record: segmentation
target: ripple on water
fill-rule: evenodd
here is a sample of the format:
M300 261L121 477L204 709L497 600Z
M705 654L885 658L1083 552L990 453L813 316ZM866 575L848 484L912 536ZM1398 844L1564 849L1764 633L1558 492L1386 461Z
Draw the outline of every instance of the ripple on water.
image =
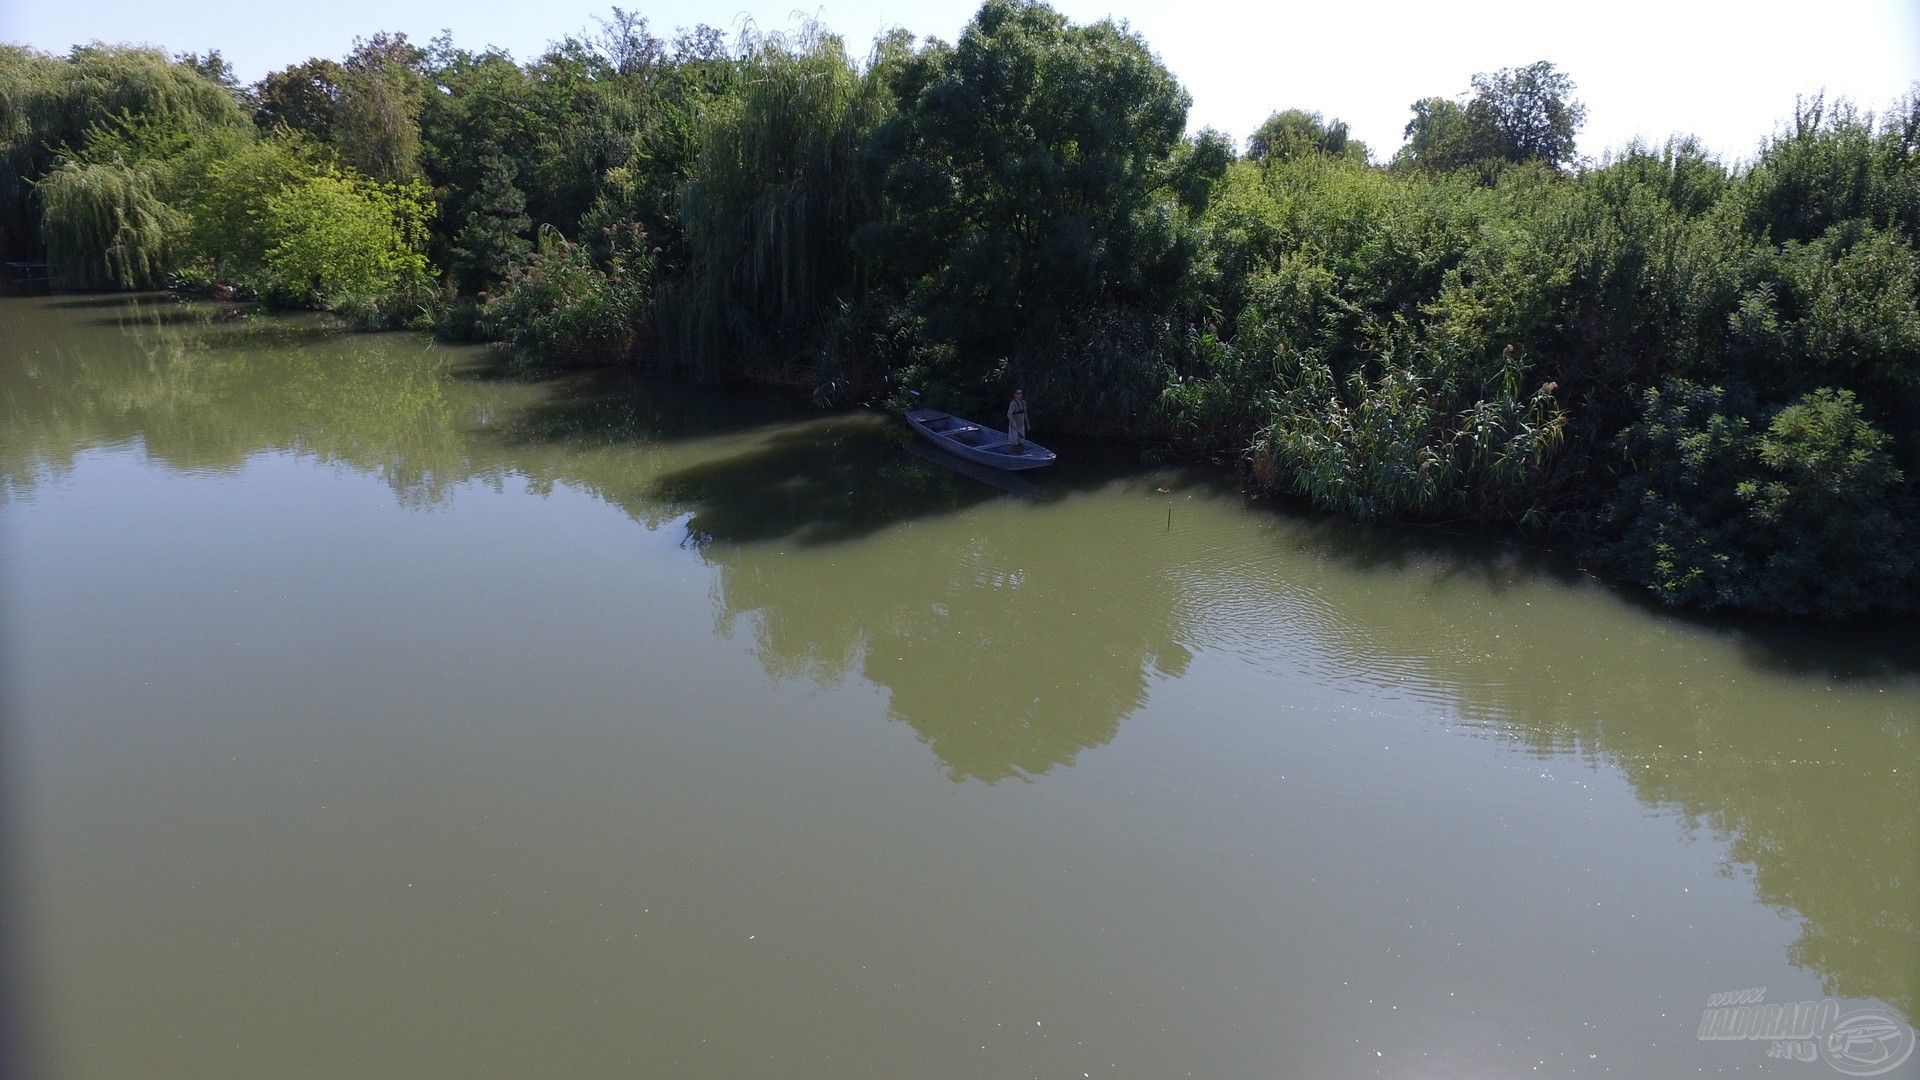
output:
M1201 556L1175 569L1194 647L1231 655L1254 668L1285 673L1291 684L1310 684L1331 693L1451 705L1457 700L1456 687L1432 679L1425 654L1390 647L1374 636L1372 623L1355 613L1354 582L1289 548L1278 534L1283 527L1241 527L1218 537Z

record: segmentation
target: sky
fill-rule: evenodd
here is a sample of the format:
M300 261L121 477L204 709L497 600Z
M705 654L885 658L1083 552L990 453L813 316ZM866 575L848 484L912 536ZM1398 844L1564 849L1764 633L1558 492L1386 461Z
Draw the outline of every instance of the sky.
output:
M1441 3L1388 0L1300 3L1217 0L1054 0L1054 6L1078 22L1111 17L1136 29L1193 96L1189 128L1216 127L1243 141L1271 111L1298 106L1340 118L1383 159L1399 146L1413 100L1464 94L1472 74L1546 59L1572 76L1589 113L1579 152L1594 159L1638 136L1657 142L1677 132L1696 135L1730 162L1750 158L1762 139L1792 113L1796 95L1823 91L1880 111L1920 82L1920 0L1743 0L1619 0L1607 5L1534 0ZM256 0L0 0L0 39L54 52L91 40L153 44L171 51L221 50L244 82L312 56L342 56L356 37L387 29L422 41L447 28L462 47L500 46L522 59L539 53L550 40L587 29L613 5L582 0L338 0L284 5ZM666 38L674 27L704 23L732 31L749 21L764 30L791 26L809 14L846 38L854 53L891 26L952 41L978 7L977 0L832 0L798 12L786 3L741 5L740 0L624 0Z

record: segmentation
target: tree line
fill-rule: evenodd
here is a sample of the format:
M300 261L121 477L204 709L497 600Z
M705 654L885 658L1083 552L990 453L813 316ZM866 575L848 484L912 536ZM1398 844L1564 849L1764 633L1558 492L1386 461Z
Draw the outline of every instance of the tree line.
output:
M1669 604L1828 617L1920 611L1920 92L1880 114L1808 97L1750 161L1726 163L1685 137L1582 161L1575 148L1584 113L1569 75L1544 62L1474 76L1462 93L1413 102L1403 145L1383 159L1335 117L1279 110L1242 147L1216 131L1185 134L1189 97L1138 35L1110 21L1081 25L1032 0L988 0L954 42L886 34L862 57L817 25L789 35L694 28L663 39L625 10L529 59L381 34L241 87L222 58L92 44L61 57L0 45L0 241L11 258L45 256L69 288L204 287L341 312L362 326L418 326L448 338L493 340L538 362L659 362L700 378L800 386L825 402L892 400L917 387L960 409L984 407L1021 383L1054 424L1243 462L1253 486L1362 518L1470 522L1556 535Z

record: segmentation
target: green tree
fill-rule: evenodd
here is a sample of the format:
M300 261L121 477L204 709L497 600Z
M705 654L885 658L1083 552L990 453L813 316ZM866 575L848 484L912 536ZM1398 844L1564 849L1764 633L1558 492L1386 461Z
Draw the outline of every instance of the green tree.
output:
M1351 137L1347 123L1337 119L1327 122L1320 113L1294 109L1272 113L1248 140L1248 158L1257 161L1281 161L1308 154L1342 157L1365 162L1370 154L1364 143Z
M270 73L254 86L254 122L262 131L292 130L325 142L332 137L345 72L336 61L317 58Z
M1575 138L1586 117L1586 106L1573 97L1576 88L1570 77L1545 60L1525 66L1474 75L1472 82L1474 94L1466 109L1466 118L1477 142L1480 156L1497 158L1514 163L1534 161L1565 168L1575 162Z
M1211 128L1205 128L1179 146L1174 155L1169 173L1170 185L1185 206L1195 215L1204 213L1215 187L1224 177L1235 159L1233 144L1225 134Z
M523 261L533 248L529 238L532 222L525 212L526 198L514 182L513 166L503 154L495 153L485 156L477 189L468 197L466 220L454 240L452 269L461 288L474 292L497 282L511 267Z
M846 55L840 39L810 30L792 42L774 35L751 42L741 94L715 111L684 191L682 210L690 253L684 280L664 299L695 364L710 372L716 359L786 362L773 346L784 343L789 349L812 332L855 280L854 233L877 216L876 188L862 169L861 153L868 135L886 116L891 103L878 76L863 77Z
M424 252L426 225L432 206L421 186L380 183L346 172L326 170L267 199L262 213L272 240L265 257L275 294L287 300L308 303L336 303L353 298L423 290L432 271Z
M1575 86L1570 78L1545 60L1530 65L1473 75L1472 95L1465 105L1440 97L1423 98L1412 106L1413 115L1405 130L1407 142L1395 159L1428 169L1447 170L1489 161L1515 163L1537 162L1560 169L1575 164L1575 138L1586 117L1586 106L1573 97Z
M180 223L179 214L160 197L154 167L117 161L94 163L69 160L40 183L47 251L63 286L73 288L149 288L164 282Z
M651 33L648 21L643 15L614 6L609 17L597 19L601 31L594 35L592 43L604 57L613 75L625 78L648 78L666 61L666 43Z
M320 150L299 135L284 133L250 141L238 147L203 147L196 160L179 163L171 184L173 201L188 218L179 252L179 264L189 277L206 282L226 282L263 292L269 288L267 254L275 239L263 210L273 197L325 171Z
M1412 116L1403 132L1406 142L1394 159L1396 163L1434 170L1451 170L1471 163L1479 157L1477 141L1468 122L1466 109L1458 102L1442 97L1427 97L1412 104Z
M421 178L421 142L420 121L425 85L420 70L422 51L408 43L405 34L381 34L368 39L356 39L354 52L346 59L334 118L333 141L342 161L365 175L388 182L405 183Z
M1057 325L1077 308L1110 300L1142 298L1147 283L1165 280L1162 262L1172 242L1156 221L1155 202L1184 126L1189 98L1138 36L1109 21L1077 27L1046 5L1022 0L987 0L952 48L936 43L898 65L891 78L901 115L878 134L874 152L888 163L885 182L893 220L868 232L862 247L901 277L927 313L934 333L963 347L1002 348L1032 329Z
M527 190L541 173L540 159L550 122L532 78L506 54L493 50L476 54L454 48L450 40L437 39L427 51L426 75L432 90L424 98L421 120L421 159L427 181L439 195L440 215L435 224L434 251L452 268L462 289L482 288L504 270L504 264L475 277L455 253L459 235L480 208L475 202L487 188L488 214L502 209L500 183L503 178L516 190L529 221L520 231L529 235L536 216L528 210L541 200ZM504 169L504 177L489 174Z
M228 92L243 110L252 106L250 91L238 81L233 68L218 49L210 49L204 54L190 52L178 54L174 57L175 62L196 72L208 81L220 86Z
M0 249L10 258L25 258L43 250L41 232L43 220L37 183L65 161L81 156L95 134L134 124L148 124L179 133L240 126L245 118L230 90L191 65L174 61L154 49L96 45L76 47L63 59L11 45L0 45L0 153Z

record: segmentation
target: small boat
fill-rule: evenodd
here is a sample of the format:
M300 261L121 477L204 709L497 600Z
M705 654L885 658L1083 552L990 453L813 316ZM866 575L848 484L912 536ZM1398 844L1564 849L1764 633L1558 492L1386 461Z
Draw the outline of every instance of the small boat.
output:
M913 407L905 413L909 425L934 444L964 459L993 468L1012 471L1037 468L1053 463L1057 455L1039 444L1023 439L1017 450L1012 446L1006 433L927 407Z

